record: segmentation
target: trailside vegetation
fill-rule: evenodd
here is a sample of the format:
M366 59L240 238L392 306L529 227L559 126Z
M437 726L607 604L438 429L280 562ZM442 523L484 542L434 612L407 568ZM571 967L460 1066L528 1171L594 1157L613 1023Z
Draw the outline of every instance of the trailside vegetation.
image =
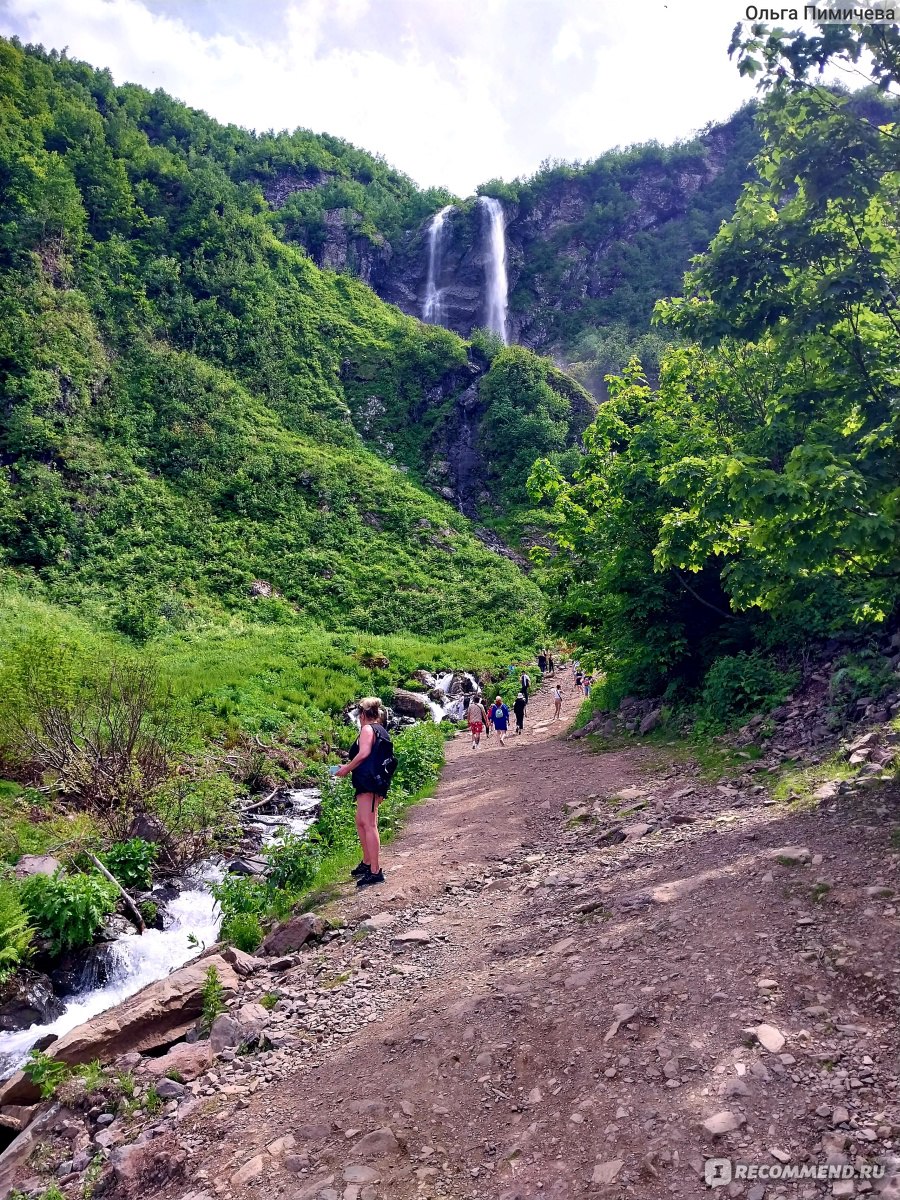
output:
M683 297L658 304L656 319L680 338L650 378L636 359L609 385L610 396L585 434L585 452L571 480L545 460L530 477L533 494L548 506L552 551L540 551L557 627L589 649L607 677L597 702L616 703L624 694L716 695L721 714L738 717L745 709L740 692L764 689L809 640L857 625L880 624L895 616L900 595L899 461L896 395L900 378L900 249L897 102L876 89L850 95L806 83L773 66L785 86L774 88L760 118L764 145L734 213L686 277ZM762 43L769 59L823 53L833 34L814 46L756 29L748 32L747 53ZM880 83L897 80L896 44L889 36L874 69ZM882 44L857 33L856 50Z

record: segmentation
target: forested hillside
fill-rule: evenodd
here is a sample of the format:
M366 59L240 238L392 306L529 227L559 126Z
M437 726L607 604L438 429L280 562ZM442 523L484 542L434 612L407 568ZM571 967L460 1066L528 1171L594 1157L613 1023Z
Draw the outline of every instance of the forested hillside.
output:
M688 275L683 297L659 304L656 319L682 341L663 358L658 384L649 382L636 359L622 375L585 436L585 454L571 481L547 462L536 467L531 486L551 507L556 555L547 554L545 582L555 591L554 618L608 672L598 703L616 703L624 694L664 695L668 703L698 698L713 727L780 701L810 645L838 633L864 647L865 634L896 620L900 595L899 463L896 395L900 379L900 243L896 101L889 93L898 80L896 27L871 26L853 34L828 28L816 38L750 35L739 50L748 69L760 70L764 55L776 86L762 113L763 149L732 216ZM805 70L848 48L873 52L880 87L852 96L803 83ZM851 658L863 695L877 695L886 680Z
M285 232L262 194L275 169L324 172L350 196L365 176L373 223L419 219L434 201L399 175L336 139L257 136L218 124L160 93L114 84L108 72L5 40L0 43L0 688L4 697L0 721L0 985L31 955L55 970L63 953L88 948L117 902L91 856L102 854L121 879L149 889L153 870L181 871L217 848L234 852L244 836L235 798L302 780L321 785L326 761L355 736L345 712L360 696L375 693L390 704L402 686L415 716L430 715L422 672L465 668L501 678L543 631L543 595L493 533L469 523L528 509L527 477L537 452L563 465L594 412L587 393L544 358L420 323L383 302L358 278L321 269ZM243 943L258 944L261 919L289 908L323 865L354 853L353 796L348 785L330 789L314 835L286 845L278 883L222 898L223 912L244 918ZM382 820L390 832L403 806L437 776L445 727L430 723L398 737L400 769ZM24 854L63 853L68 873L18 887L7 876ZM24 1028L60 1007L42 975L38 1009L15 992L0 1017ZM492 431L490 467L477 442L484 424ZM461 427L468 436L464 454L453 457Z

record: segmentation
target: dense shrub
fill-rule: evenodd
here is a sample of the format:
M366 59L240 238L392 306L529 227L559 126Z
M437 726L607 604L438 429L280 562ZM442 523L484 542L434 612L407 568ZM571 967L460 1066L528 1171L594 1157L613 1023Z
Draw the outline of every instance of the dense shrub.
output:
M99 875L78 874L68 875L58 873L54 876L35 875L24 881L20 890L22 905L30 918L38 935L49 940L53 954L90 945L106 917L115 910L118 894L113 885Z
M699 707L700 720L708 727L717 726L725 727L744 717L768 711L781 703L797 681L797 673L785 671L773 661L755 653L742 652L733 656L720 658L712 664L704 680Z
M104 865L125 889L148 890L152 884L152 870L159 853L158 847L139 838L132 839L112 845L103 856Z
M172 866L178 869L198 860L212 848L227 846L239 832L234 805L235 785L225 774L201 778L180 776L167 780L148 800L150 808L165 826L168 836L162 847L162 852Z
M223 921L220 932L220 939L247 953L252 953L256 951L264 937L264 931L258 915L254 913L235 913Z

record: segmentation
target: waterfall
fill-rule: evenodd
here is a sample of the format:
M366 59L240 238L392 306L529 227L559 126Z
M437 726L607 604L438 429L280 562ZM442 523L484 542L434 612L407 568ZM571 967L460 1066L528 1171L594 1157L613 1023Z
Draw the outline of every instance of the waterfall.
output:
M443 232L448 214L453 210L454 205L447 205L433 215L428 230L428 263L425 295L423 307L423 320L427 323L444 325L445 315L440 284L443 249Z
M486 320L487 328L500 336L504 344L508 344L507 327L507 300L508 286L506 256L505 219L502 205L497 198L482 195L478 201L483 205L488 218L488 241L489 253L486 265Z

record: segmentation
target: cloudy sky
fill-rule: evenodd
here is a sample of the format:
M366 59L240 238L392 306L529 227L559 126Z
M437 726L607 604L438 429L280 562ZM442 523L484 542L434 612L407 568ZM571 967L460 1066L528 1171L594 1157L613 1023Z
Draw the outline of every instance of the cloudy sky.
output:
M423 185L444 185L465 196L486 179L529 175L547 158L591 159L610 147L654 138L666 142L687 136L710 121L726 118L754 91L727 58L727 44L742 6L734 0L463 0L0 0L0 30L111 69L115 79L161 88L222 120L261 130L304 127L336 134L382 156Z

